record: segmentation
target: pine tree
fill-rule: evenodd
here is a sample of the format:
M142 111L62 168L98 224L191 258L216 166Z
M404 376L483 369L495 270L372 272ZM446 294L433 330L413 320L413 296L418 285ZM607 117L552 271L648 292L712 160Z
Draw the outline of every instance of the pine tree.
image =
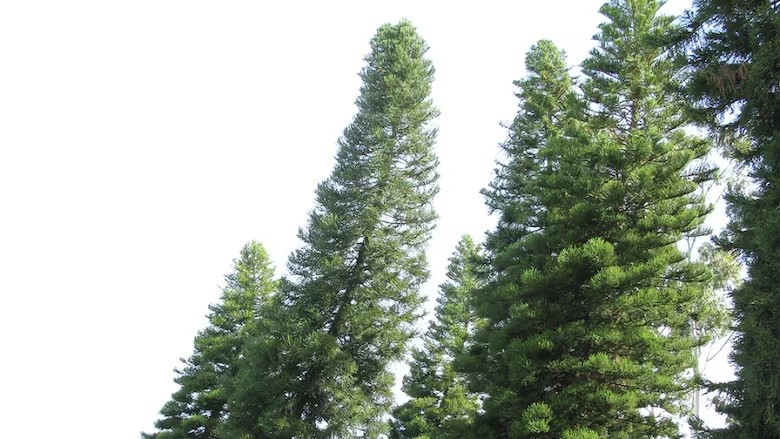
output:
M418 291L428 276L425 248L436 219L431 202L437 190L437 160L432 149L436 133L429 123L438 113L429 98L434 67L424 56L428 47L408 21L381 26L371 42L371 50L361 74L364 83L356 103L359 111L340 139L336 166L331 176L317 187L316 205L305 228L298 233L305 245L291 255L288 264L289 276L281 286L282 328L277 338L257 338L246 350L247 365L239 379L239 391L234 395L231 412L232 436L329 438L376 437L387 428L386 418L392 403L393 374L388 370L389 363L403 359L422 300Z
M486 327L477 333L471 355L465 362L474 391L487 394L480 429L480 436L495 437L522 437L517 434L510 436L509 427L515 420L522 403L509 374L512 355L508 350L513 337L520 335L518 329L508 325L513 308L522 306L520 292L512 280L519 275L519 269L545 257L542 252L534 252L524 241L542 229L542 222L546 213L539 178L544 167L554 165L552 161L546 162L542 156L547 148L548 140L559 135L567 121L573 120L570 113L576 113L578 104L573 88L573 81L567 71L564 56L550 41L542 40L530 49L524 62L528 75L523 80L514 82L519 89L520 111L509 128L509 139L502 146L506 159L496 170L496 176L489 190L483 191L491 211L500 215L496 230L488 234L486 244L494 278L475 298L479 314L486 319ZM533 331L533 327L523 327L526 333Z
M696 0L694 11L688 16L683 48L688 48L691 77L687 90L697 116L723 138L741 146L730 151L750 172L753 184L744 189L737 188L728 195L730 223L720 243L726 249L739 251L748 269L746 281L732 292L737 336L731 358L737 367L737 381L721 387L726 391L726 403L720 408L730 416L731 426L720 433L723 437L760 438L780 438L780 297L780 154L780 21L780 4L777 0L749 1Z
M249 329L263 312L263 307L275 290L278 283L274 280L274 272L265 249L260 243L252 241L243 247L238 259L234 261L234 271L225 277L226 284L218 304L210 306L209 326L198 333L194 341L194 352L190 358L181 360L185 365L182 370L176 370L178 376L175 380L180 387L163 407L161 411L162 418L155 422L155 427L160 431L150 434L143 433L141 437L160 439L201 439L216 438L216 430L224 421L226 414L226 405L231 382L236 373L236 363Z
M596 36L597 46L583 65L582 93L577 93L561 52L548 42L539 42L526 57L527 78L519 82L521 107L504 148L507 157L486 194L489 206L500 214L500 223L485 244L494 269L493 280L478 296L478 312L488 320L484 331L479 332L470 363L472 382L488 395L480 422L483 436L518 438L674 437L680 433L671 415L678 414L692 385L686 374L694 367L693 349L704 341L693 337L690 325L710 275L706 267L687 261L675 244L685 236L696 233L708 209L695 193L698 183L712 177L709 169L692 167L693 162L707 153L710 143L683 133L686 120L674 95L676 65L653 41L672 27L672 18L658 14L660 3L650 0L611 0L600 9L607 19Z
M448 281L440 285L440 293L435 318L424 337L422 349L413 350L410 373L404 380L403 390L412 399L394 410L395 419L390 438L461 438L467 433L480 405L477 397L466 389L465 375L456 368L454 360L464 354L474 330L478 323L472 306L472 295L479 286L480 282L476 265L479 257L479 247L475 245L471 237L466 235L462 238L449 262L447 277Z

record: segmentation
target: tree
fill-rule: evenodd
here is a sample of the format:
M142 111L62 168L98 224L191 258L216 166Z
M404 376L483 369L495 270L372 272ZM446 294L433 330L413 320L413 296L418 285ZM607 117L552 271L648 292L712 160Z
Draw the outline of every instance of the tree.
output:
M480 250L469 235L462 237L449 263L447 275L448 281L440 285L440 294L435 319L431 324L424 338L422 348L413 350L410 373L404 380L403 390L412 399L394 410L395 421L392 425L391 438L464 438L479 407L477 396L467 391L465 374L456 369L455 359L464 354L474 330L478 323L472 305L472 297L480 282L476 265Z
M687 15L685 32L677 35L688 50L691 78L686 90L696 115L721 137L740 146L730 151L749 171L753 183L743 188L735 188L728 196L730 224L719 242L724 249L738 251L747 266L747 279L732 292L737 337L731 359L737 367L737 381L714 388L726 391L722 411L730 416L731 426L720 433L725 437L759 438L780 437L780 296L780 283L778 278L780 255L780 143L778 137L780 122L780 3L776 0L752 1L697 0L693 11Z
M546 40L535 45L526 57L527 78L519 82L520 109L503 149L506 156L486 194L488 205L501 216L498 226L485 243L495 279L477 295L479 312L487 321L472 350L470 379L487 395L480 423L484 436L518 438L674 437L680 433L671 415L680 413L693 384L687 373L694 367L693 349L706 341L692 336L691 324L710 275L705 266L688 261L676 246L684 236L696 233L709 209L696 193L697 184L712 177L712 170L692 164L707 153L711 143L684 133L686 118L675 95L677 64L653 41L671 28L673 19L659 14L660 2L649 0L612 0L600 9L607 19L596 36L597 46L583 65L584 78L578 93L561 52Z
M436 217L430 201L438 190L436 168L438 161L432 150L436 132L429 124L438 113L429 98L434 69L425 56L428 47L408 21L380 27L373 39L361 76L364 82L356 103L359 111L340 140L334 173L317 187L316 205L305 228L298 235L305 245L291 255L288 264L290 276L281 283L281 328L279 337L256 339L247 349L238 392L233 399L231 414L233 436L330 438L377 437L386 427L386 418L392 402L393 376L387 365L403 358L422 299L418 290L428 276L425 248Z
M263 313L263 307L277 287L274 272L265 249L260 243L253 241L242 247L239 258L234 261L234 271L225 277L226 282L219 303L209 306L209 326L198 333L194 341L194 352L190 358L181 360L185 366L182 370L176 370L178 376L174 381L181 386L161 410L162 418L155 422L155 427L160 431L150 434L142 433L142 437L150 439L183 439L188 438L201 439L216 438L217 427L223 423L226 415L226 405L231 382L236 373L237 360L250 328Z

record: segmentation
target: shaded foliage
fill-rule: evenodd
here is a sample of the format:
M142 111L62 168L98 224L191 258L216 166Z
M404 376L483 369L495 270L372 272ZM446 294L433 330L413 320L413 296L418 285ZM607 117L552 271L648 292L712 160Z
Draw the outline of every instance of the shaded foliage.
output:
M761 438L780 437L780 307L780 189L780 141L778 137L780 122L780 4L777 0L750 1L696 0L693 11L688 14L684 31L676 35L681 46L687 50L690 78L686 91L693 104L694 113L716 133L737 146L730 151L749 171L753 184L734 188L728 196L730 223L719 243L725 249L738 251L747 266L747 280L732 292L737 335L731 359L737 366L737 381L714 387L724 391L720 409L730 417L731 425L725 430L713 432L724 437Z

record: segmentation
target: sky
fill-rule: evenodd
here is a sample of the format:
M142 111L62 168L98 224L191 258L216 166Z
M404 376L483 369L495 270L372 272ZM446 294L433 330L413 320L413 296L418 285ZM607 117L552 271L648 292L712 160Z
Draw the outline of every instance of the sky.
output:
M246 242L258 239L268 248L279 274L284 274L286 256L298 246L297 229L305 224L316 184L330 174L340 134L354 116L363 60L377 26L409 18L431 47L428 55L437 69L432 98L441 111L437 146L441 191L435 203L440 219L428 249L432 275L423 291L433 299L458 238L466 232L480 240L493 223L478 191L489 183L500 143L507 135L500 123L512 120L518 106L512 82L523 76L523 55L535 41L547 37L567 52L573 68L587 55L601 17L597 12L602 0L490 1L473 2L415 1L373 2L140 0L131 2L30 0L0 3L0 266L0 376L6 381L0 392L0 405L6 437L137 438L141 429L149 432L160 408L175 389L173 368L192 351L192 338L206 323L207 305L216 302L232 261ZM664 10L674 14L688 6L688 0L672 0Z

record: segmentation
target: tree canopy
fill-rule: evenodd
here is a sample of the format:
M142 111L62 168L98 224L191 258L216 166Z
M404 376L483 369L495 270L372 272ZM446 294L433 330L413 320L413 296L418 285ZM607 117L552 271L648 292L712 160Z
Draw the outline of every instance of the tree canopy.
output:
M180 387L163 407L154 433L141 433L145 439L272 438L501 438L568 439L680 437L680 420L691 414L687 402L705 384L720 395L719 409L730 417L726 429L710 429L694 418L700 434L713 437L780 438L780 157L778 97L780 70L780 1L697 0L681 21L661 13L662 0L609 0L599 9L604 17L579 76L572 75L564 52L547 39L536 42L525 55L526 76L515 82L519 103L492 180L482 193L497 221L481 246L465 234L449 260L446 282L441 284L434 318L417 345L414 339L429 272L426 249L437 219L432 203L439 189L433 120L439 114L431 99L434 70L426 44L409 21L382 25L370 41L354 117L339 140L334 170L316 189L314 206L298 235L302 245L289 255L285 276L277 281L262 245L252 241L241 250L218 303L209 307L209 325L195 336L194 351L174 379ZM713 242L685 250L681 242L708 235L703 221L712 209L700 188L712 182L717 170L704 160L717 142L751 174L747 185L731 188L728 197L730 224ZM738 379L724 384L705 383L699 372L698 349L723 330L729 317L717 292L731 288L736 336L732 357ZM393 408L393 364L410 358L410 371L401 388L411 399ZM747 279L740 284L736 255L747 265ZM709 138L693 133L693 123L711 129Z

